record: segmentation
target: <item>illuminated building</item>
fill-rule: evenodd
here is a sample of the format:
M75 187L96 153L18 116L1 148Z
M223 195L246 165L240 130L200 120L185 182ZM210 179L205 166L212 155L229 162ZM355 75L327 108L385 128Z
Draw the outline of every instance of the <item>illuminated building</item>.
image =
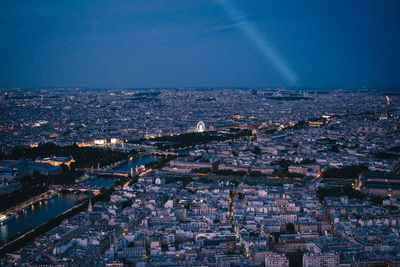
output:
M394 173L376 172L367 172L360 178L361 188L361 192L374 195L386 196L390 194L391 195L396 196L400 195L400 175Z
M40 159L37 159L36 162L44 163L48 163L54 166L59 166L63 164L64 164L69 167L72 162L75 162L73 158L71 157L54 157L54 156L52 157Z

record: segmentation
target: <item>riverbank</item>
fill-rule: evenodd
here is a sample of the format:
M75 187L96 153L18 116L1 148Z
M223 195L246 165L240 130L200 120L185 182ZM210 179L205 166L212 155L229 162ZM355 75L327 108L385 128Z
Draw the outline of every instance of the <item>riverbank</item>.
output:
M30 228L34 228L44 223L57 216L63 212L75 206L76 202L87 197L87 195L82 193L62 192L56 193L47 199L45 198L25 207L15 214L15 218L7 223L0 226L0 238L1 242L9 242L16 238L25 232Z
M52 190L49 190L44 193L40 195L30 199L7 210L3 212L4 215L8 217L17 214L28 207L36 204L36 203L46 199L47 199L51 198L54 194L58 193Z
M55 227L59 225L64 219L72 216L82 211L87 207L88 204L87 201L77 205L73 207L52 219L33 229L21 235L17 238L9 242L0 248L0 257L4 257L6 254L11 252L22 247L33 240L37 237L45 233Z
M28 243L32 241L36 238L61 224L64 219L71 217L87 209L89 200L86 198L80 203L75 205L69 209L60 214L44 223L31 230L27 232L22 234L16 238L1 247L0 248L0 257L4 257L6 254L16 250L24 246ZM102 192L95 196L93 196L91 200L93 204L99 201L108 201L110 196L114 190L114 186L107 189L101 191ZM126 177L122 177L113 184L117 185L122 182L124 183L127 178Z
M35 228L24 233L25 229L29 229L31 225L22 224L22 226L16 230L9 233L2 233L7 236L2 240L9 241L4 247L5 251L11 251L17 249L16 247L21 247L25 243L21 241L16 242L16 240L25 240L25 238L34 238L33 235L38 236L45 232L40 230L48 223L51 224L60 216L64 216L69 214L68 212L76 207L78 207L87 202L87 199L77 204L75 202L83 197L78 197L79 194L67 193L69 194L64 194L72 197L68 200L73 206L66 211L60 214L55 214L55 217L48 219ZM90 184L97 183L108 189L102 191L99 195L92 197L92 202L99 201L99 200L103 201L107 199L106 195L113 191L115 186L118 186L131 183L132 179L125 177L121 177L116 179L101 177L93 180L89 179L85 179L84 183L88 183ZM142 155L132 159L120 160L118 165L112 167L116 169L131 169L151 162L158 161L158 158L148 155ZM37 205L36 210L34 204L32 207L33 201L31 198L23 207L28 207L33 209L21 214L28 216L33 216L33 212L41 211L46 212L46 215L53 214L46 211L53 210L55 203L46 203L47 206ZM49 195L47 193L35 198L35 203ZM16 235L16 238L12 240L7 240L9 235ZM53 192L55 190L49 190L49 192ZM52 227L57 226L62 220L57 224ZM18 209L17 207L13 207L13 209ZM16 223L16 221L8 223L12 223ZM6 231L10 229L2 229ZM8 249L11 245L12 249ZM56 198L55 198L55 200L61 200ZM57 211L53 211L54 214ZM75 214L71 214L72 217Z

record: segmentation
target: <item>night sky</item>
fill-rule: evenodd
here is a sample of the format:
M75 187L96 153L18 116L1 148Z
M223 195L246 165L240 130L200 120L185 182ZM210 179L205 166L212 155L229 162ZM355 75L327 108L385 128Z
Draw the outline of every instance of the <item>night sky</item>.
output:
M0 87L94 87L98 88L193 87L400 87L400 0L376 0L292 1L279 0L263 1L188 0L176 1L129 0L89 1L80 0L50 1L36 0L32 1L9 0L0 2Z

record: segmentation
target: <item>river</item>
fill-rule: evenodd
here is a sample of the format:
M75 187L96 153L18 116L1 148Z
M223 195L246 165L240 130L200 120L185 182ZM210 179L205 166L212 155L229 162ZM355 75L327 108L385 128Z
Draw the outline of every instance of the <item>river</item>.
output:
M6 241L11 235L16 234L30 227L35 227L44 223L63 212L69 209L74 206L76 201L87 196L84 194L64 193L60 193L52 198L48 200L44 200L33 205L28 208L24 211L18 213L15 219L5 224L0 226L0 240Z
M78 194L63 192L51 199L39 202L23 211L18 214L15 219L8 222L0 226L0 240L5 241L12 235L20 233L29 227L36 227L55 217L74 206L76 201L88 196L82 193L76 193ZM115 170L125 171L135 170L136 166L140 166L153 161L157 160L157 158L149 155L139 156L116 167ZM111 187L116 178L102 176L94 179L90 179L84 182L84 184L92 186Z
M140 156L142 155L137 155L132 161L128 161L114 168L115 170L122 171L131 171L131 169L132 167L134 172L136 167L136 166L140 166L153 161L155 161L159 158L148 155Z

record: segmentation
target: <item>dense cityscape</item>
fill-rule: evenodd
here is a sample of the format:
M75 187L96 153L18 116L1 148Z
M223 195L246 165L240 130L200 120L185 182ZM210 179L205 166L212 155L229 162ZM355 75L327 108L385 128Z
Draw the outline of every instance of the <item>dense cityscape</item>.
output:
M400 4L400 0L350 0L323 1L173 0L111 0L23 1L0 1L0 211L0 266L45 267L400 267Z
M96 89L61 88L57 89L1 89L0 122L1 153L0 158L0 214L1 266L20 266L400 266L400 133L399 129L400 99L396 91L373 89L302 89L292 90L275 88L235 89L224 88L136 89Z

